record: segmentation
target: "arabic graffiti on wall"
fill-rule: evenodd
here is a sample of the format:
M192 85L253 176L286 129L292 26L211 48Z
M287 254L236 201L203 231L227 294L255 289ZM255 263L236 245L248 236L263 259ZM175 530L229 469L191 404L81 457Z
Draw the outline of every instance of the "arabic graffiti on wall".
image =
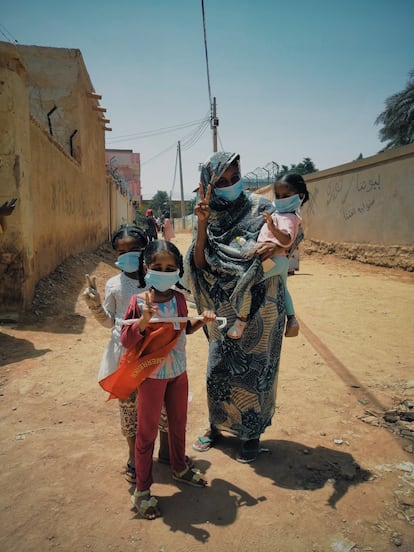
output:
M376 204L378 197L381 192L381 177L379 174L369 178L363 177L358 173L349 177L339 177L329 183L325 186L318 184L311 193L308 209L310 215L315 215L317 210L317 205L324 203L326 207L336 207L345 221L349 220L356 215L363 215L369 212ZM324 199L323 195L325 191L326 195Z

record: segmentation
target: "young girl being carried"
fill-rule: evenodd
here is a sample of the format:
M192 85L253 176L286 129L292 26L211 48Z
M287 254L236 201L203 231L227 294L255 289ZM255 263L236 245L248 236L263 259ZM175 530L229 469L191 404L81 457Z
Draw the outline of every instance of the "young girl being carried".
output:
M176 246L170 242L162 240L154 240L149 243L141 259L139 269L139 279L142 286L147 285L151 290L133 297L125 314L125 320L134 319L134 322L124 324L121 331L121 342L128 351L138 349L146 341L155 343L159 340L159 346L153 348L153 355L142 363L145 378L139 386L138 421L135 450L136 480L136 489L132 499L134 505L140 515L147 519L154 519L161 515L157 499L151 495L153 452L162 405L165 401L169 432L169 450L173 479L197 487L203 487L207 484L200 473L188 465L185 453L185 437L187 417L188 383L186 368L186 334L190 334L217 318L212 311L204 311L199 319L187 320L188 311L184 295L180 292L172 288L183 275L183 261L182 256ZM176 317L182 318L177 321L162 322L163 317L170 319Z
M252 248L246 251L246 257L254 254L256 244L267 242L273 242L278 246L275 256L263 263L264 277L265 279L279 274L283 281L285 288L286 326L285 337L294 337L298 335L299 329L299 324L296 318L292 299L287 286L287 281L289 262L287 252L295 241L301 221L299 214L301 205L309 199L309 195L305 181L301 175L292 173L284 176L274 184L275 202L274 200L275 212L271 214L264 212L265 223L262 227L257 239ZM248 289L244 295L234 323L227 332L227 336L233 339L241 339L250 313L251 301L251 293ZM239 246L247 245L243 243Z

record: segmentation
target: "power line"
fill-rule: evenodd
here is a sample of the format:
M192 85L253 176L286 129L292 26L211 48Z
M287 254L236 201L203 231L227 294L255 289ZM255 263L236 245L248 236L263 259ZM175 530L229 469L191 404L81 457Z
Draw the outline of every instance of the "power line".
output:
M175 143L169 146L165 149L158 153L153 156L145 161L143 161L141 162L141 166L145 165L169 151L177 145Z
M221 149L221 151L225 151L225 150L222 143L221 138L219 133L218 135L218 139L220 143Z
M170 200L171 200L175 185L176 180L176 176L178 163L178 146L177 144L177 149L176 156L174 174L172 187L170 193Z
M152 137L173 132L203 123L208 119L204 118L204 119L192 121L185 123L175 125L168 127L162 127L162 128L125 135L122 135L108 139L108 142L118 142L127 141L131 139L135 139Z
M208 125L208 119L203 119L199 126L195 131L184 136L183 140L185 145L185 149L190 149L201 137ZM176 147L176 142L175 142L163 150L146 160L141 162L141 165L145 165L161 156L169 151L175 147Z
M200 139L205 132L209 125L209 121L207 120L202 123L190 138L182 143L182 145L181 149L183 150L187 150L194 146Z
M8 42L18 43L18 40L8 31L4 25L0 24L0 33L5 37Z

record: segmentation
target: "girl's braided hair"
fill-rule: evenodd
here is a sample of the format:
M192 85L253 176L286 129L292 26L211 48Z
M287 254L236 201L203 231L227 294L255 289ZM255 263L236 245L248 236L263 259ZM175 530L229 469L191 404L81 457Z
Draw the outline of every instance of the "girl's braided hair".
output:
M143 249L147 246L148 242L148 238L146 232L142 229L134 225L126 225L118 229L114 234L112 238L111 244L114 250L116 250L118 241L127 237L131 237L135 239L139 248Z

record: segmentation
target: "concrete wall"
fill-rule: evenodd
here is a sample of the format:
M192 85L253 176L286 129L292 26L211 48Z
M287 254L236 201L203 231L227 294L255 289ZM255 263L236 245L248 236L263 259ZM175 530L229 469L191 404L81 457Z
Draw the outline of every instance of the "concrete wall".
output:
M85 251L92 251L108 237L108 198L104 163L98 164L93 172L84 172L79 164L58 148L49 135L35 123L31 123L32 188L33 236L33 246L35 258L33 274L35 281L49 273L69 255ZM45 250L48 255L42 255Z
M414 245L414 144L377 155L369 158L317 173L307 175L306 179L311 197L309 202L304 208L304 228L312 239L380 244L381 245Z
M398 267L414 271L414 144L389 151L364 159L305 176L311 199L302 207L302 223L305 234L305 248L308 253L315 251L338 254L344 257L382 266ZM272 187L266 187L259 192L273 199Z
M96 102L87 94L93 89L79 52L71 50L22 46L0 43L0 191L0 203L14 197L18 198L17 208L8 219L8 229L0 239L0 311L18 311L30 305L37 281L48 274L69 255L93 250L108 238L110 232L109 197L105 173L104 126L101 121L102 114L95 110ZM58 106L51 134L46 113L50 111L52 105ZM69 140L75 128L77 130L74 141Z
M33 267L32 212L31 205L31 171L29 106L26 81L27 73L20 57L13 48L5 50L0 47L0 204L14 197L19 199L13 214L7 219L8 229L0 238L0 307L5 304L20 307L24 302L23 297L33 291L33 283L30 277Z

